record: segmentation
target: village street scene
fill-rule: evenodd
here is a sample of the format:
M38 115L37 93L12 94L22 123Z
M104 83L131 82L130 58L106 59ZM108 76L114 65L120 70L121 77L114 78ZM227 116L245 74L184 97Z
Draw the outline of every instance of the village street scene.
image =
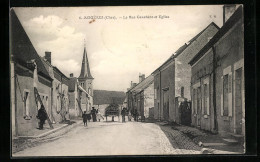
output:
M245 154L245 98L244 75L244 36L243 5L233 5L184 6L92 7L37 8L10 8L10 38L11 130L12 136L11 153L12 157L79 156L128 155L163 155L216 154Z

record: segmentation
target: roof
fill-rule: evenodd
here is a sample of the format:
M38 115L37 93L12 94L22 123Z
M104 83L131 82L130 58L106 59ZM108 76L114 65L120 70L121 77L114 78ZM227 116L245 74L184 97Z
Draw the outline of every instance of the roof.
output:
M179 48L178 49L174 54L172 54L170 58L166 60L163 64L152 73L153 74L158 70L160 69L169 62L180 55L180 54L194 42L206 29L213 25L214 26L218 29L220 28L213 22L210 23L210 24L199 33L194 37L190 40L189 40L187 44L186 43L182 46Z
M90 70L87 54L85 46L84 48L83 57L82 61L81 72L79 78L90 79L94 79L91 74L90 71Z
M53 66L53 69L66 79L69 80L69 78L63 73L55 66Z
M193 57L189 63L191 65L192 65L208 51L221 37L225 34L241 19L243 15L243 10L241 5L227 21L222 27L212 38L197 54Z
M154 76L151 75L146 78L141 82L136 85L136 86L129 90L131 92L139 93L140 92L145 89L152 83L153 83L154 79Z
M99 90L94 90L93 93L93 101L94 105L110 104L112 103L121 104L123 103L126 96L124 92L120 91L115 91Z
M12 8L10 14L11 15L10 28L11 28L10 33L10 40L11 54L13 55L16 62L22 64L26 66L28 62L29 62L34 59L36 61L37 67L38 68L37 71L39 75L43 76L49 80L52 80L51 76L49 75L48 71L44 65L43 61L35 49L29 38L21 24L14 10Z

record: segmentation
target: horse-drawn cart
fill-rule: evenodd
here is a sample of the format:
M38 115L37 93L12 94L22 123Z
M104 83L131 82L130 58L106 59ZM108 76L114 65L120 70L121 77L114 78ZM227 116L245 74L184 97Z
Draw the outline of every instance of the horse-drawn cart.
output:
M119 119L119 105L117 104L110 104L105 110L105 114L106 120L107 122L107 118L108 116L112 117L112 121L114 121L114 117L117 116Z

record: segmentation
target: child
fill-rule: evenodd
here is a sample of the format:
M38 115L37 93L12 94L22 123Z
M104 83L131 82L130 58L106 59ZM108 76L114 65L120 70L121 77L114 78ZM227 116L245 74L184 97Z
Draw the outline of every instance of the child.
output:
M87 126L87 115L85 110L84 113L82 115L84 126L84 127Z

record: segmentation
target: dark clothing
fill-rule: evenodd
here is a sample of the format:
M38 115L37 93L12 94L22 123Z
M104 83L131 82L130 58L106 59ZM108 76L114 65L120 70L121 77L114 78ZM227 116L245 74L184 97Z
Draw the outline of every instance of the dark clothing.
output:
M46 118L47 120L47 114L42 106L38 111L37 119L38 118L40 120L39 125L39 129L43 129L43 123L44 125Z
M94 122L98 121L96 119L96 111L97 110L93 109L91 111L93 122Z
M87 126L87 118L88 120L87 116L88 118L87 114L82 114L82 115L84 126Z
M126 112L124 108L121 112L122 118L122 122L125 122L125 116Z

